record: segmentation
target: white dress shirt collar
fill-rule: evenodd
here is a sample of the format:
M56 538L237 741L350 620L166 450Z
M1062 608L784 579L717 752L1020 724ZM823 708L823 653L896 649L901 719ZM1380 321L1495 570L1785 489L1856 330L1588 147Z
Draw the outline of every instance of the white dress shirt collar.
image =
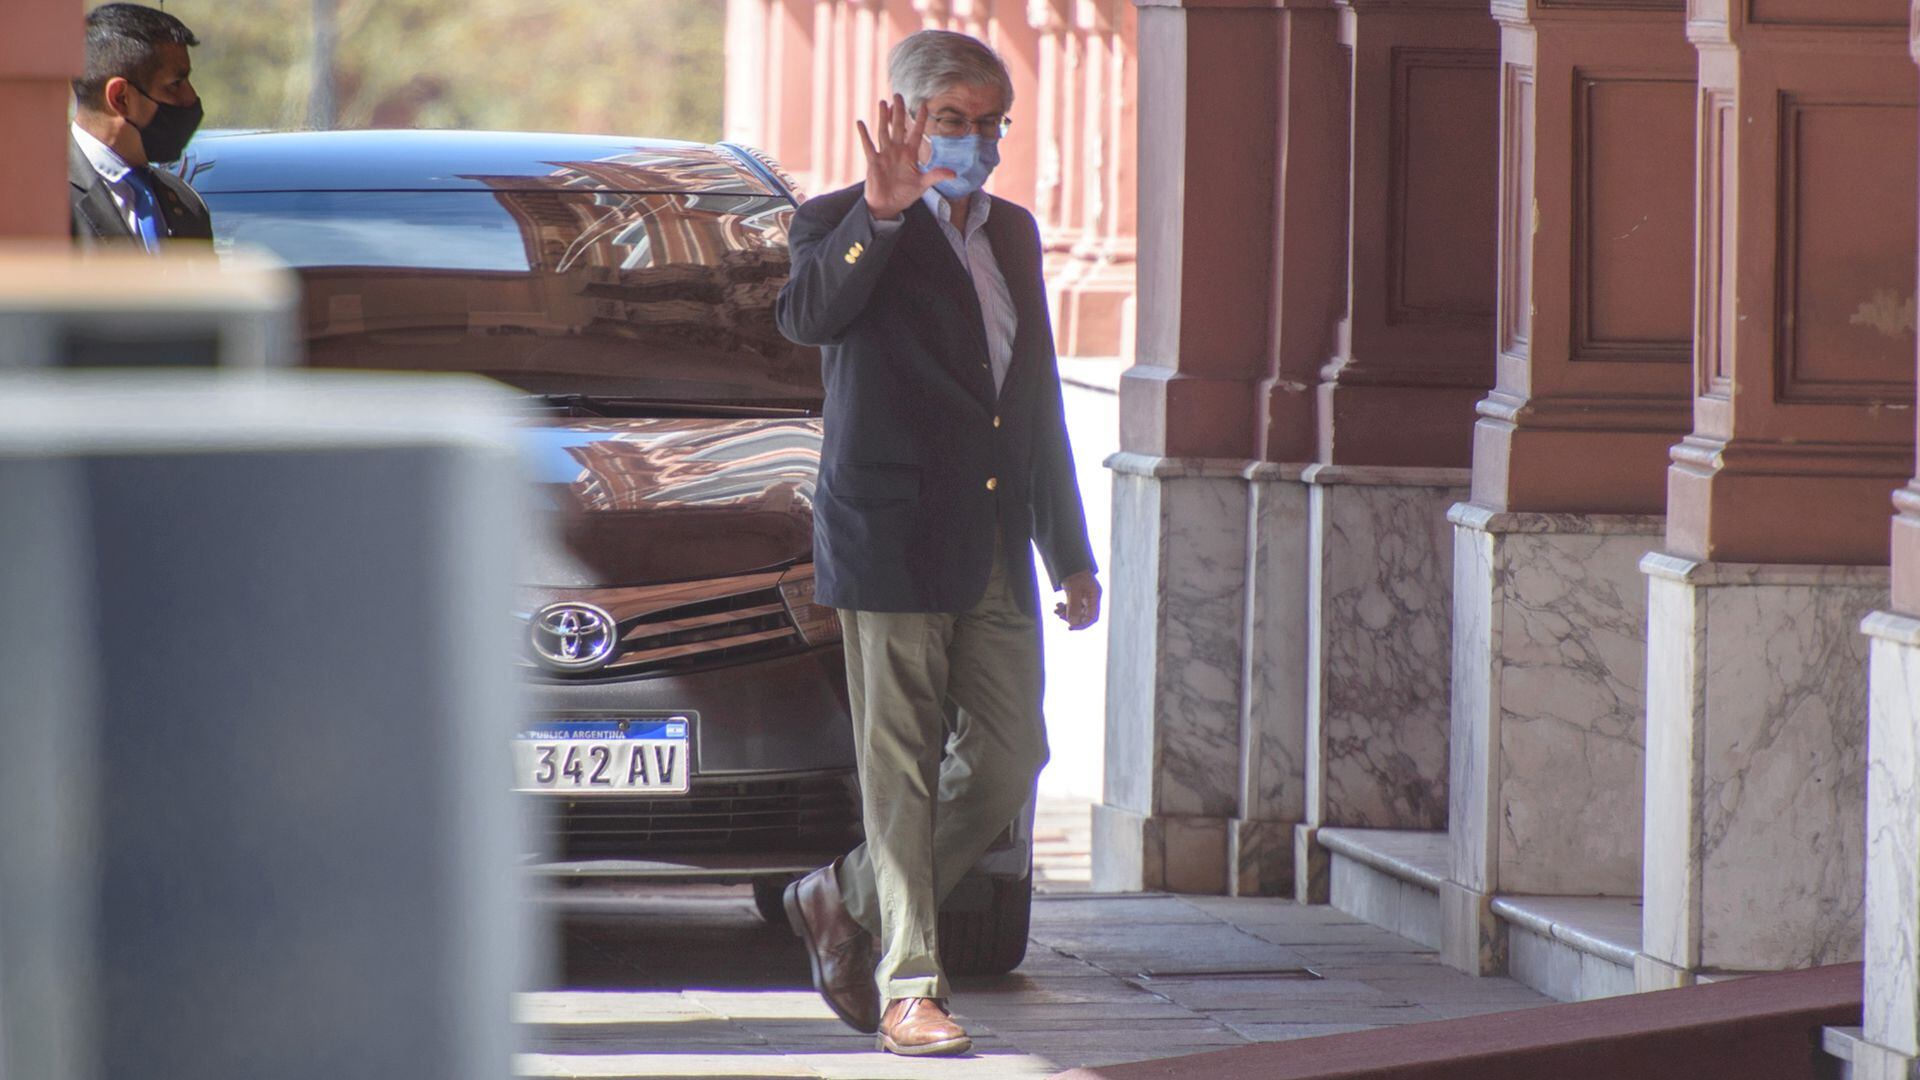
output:
M76 123L70 126L76 143L95 171L110 184L119 184L131 169L130 165L115 151Z
M984 190L976 190L970 199L964 233L969 236L983 226L988 217L992 200ZM923 201L934 214L943 227L952 228L952 203L936 188L929 188L923 196Z

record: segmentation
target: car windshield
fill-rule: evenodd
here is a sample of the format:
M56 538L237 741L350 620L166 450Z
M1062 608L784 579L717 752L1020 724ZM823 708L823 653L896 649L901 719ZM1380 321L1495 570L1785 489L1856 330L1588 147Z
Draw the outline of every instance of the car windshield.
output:
M533 393L670 401L812 406L821 398L818 353L782 339L774 323L773 302L787 273L786 231L792 207L783 198L726 194L646 194L548 188L544 190L252 192L209 193L219 249L264 248L300 271L304 286L302 327L310 365L322 367L475 372Z

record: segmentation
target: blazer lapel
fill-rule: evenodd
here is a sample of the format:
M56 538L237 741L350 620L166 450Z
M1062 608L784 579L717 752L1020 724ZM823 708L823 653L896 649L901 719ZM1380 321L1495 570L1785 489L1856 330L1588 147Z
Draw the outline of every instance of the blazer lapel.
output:
M69 182L73 189L74 205L79 216L91 229L94 237L101 239L132 239L133 235L105 183L70 136L69 145Z
M980 370L988 355L983 314L971 273L961 261L930 209L922 202L916 202L907 209L902 248L935 278L944 293L956 298L955 317L965 325L971 349L962 359L963 370L956 373L990 408L993 402L993 382L990 372Z

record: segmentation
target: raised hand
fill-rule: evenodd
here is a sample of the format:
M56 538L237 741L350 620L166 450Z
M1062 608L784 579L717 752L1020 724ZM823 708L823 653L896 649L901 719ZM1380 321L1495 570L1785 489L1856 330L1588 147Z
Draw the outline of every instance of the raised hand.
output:
M952 170L939 168L922 172L919 162L919 149L928 117L928 110L924 103L917 116L911 116L902 97L896 93L890 101L879 102L876 126L879 138L877 144L864 121L856 121L868 163L865 199L875 219L892 219L901 214L935 184L956 177Z

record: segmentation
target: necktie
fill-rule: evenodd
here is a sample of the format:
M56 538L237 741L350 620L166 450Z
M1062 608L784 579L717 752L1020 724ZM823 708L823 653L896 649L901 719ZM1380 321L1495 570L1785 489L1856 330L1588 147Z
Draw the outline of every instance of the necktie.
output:
M134 167L127 172L126 178L133 191L134 226L137 234L148 251L157 251L165 231L164 222L155 193L150 172L143 168Z

